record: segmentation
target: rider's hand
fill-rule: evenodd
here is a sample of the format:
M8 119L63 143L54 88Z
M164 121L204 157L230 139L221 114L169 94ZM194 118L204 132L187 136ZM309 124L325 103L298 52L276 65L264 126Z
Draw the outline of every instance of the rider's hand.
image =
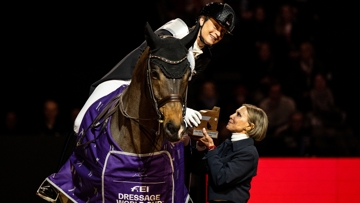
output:
M184 119L187 125L188 126L193 127L193 126L197 127L201 122L202 115L201 115L199 111L194 110L190 108L186 108L186 112L185 117Z

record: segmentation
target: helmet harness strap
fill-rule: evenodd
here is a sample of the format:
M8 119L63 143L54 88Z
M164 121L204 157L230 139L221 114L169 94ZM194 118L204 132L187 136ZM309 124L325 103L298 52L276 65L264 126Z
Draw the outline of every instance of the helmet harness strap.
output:
M199 29L200 34L199 37L201 42L206 46L210 48L213 46L208 44L204 41L204 39L202 35L202 30L203 26L208 19L209 21L209 18L206 18L204 21L203 25L201 26L200 27L200 31Z

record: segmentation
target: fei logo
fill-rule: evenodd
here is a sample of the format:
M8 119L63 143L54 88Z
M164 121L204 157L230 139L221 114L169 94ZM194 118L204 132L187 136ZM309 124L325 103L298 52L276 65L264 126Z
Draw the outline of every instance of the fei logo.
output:
M140 192L149 192L149 187L147 186L135 186L131 188L131 192L135 192L133 191Z

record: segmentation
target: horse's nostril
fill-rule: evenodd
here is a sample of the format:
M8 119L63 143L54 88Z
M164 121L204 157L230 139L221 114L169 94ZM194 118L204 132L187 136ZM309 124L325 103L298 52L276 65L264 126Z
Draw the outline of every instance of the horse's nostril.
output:
M170 132L171 135L177 134L180 128L180 126L176 125L172 122L171 121L165 124L167 125L165 127L168 132Z

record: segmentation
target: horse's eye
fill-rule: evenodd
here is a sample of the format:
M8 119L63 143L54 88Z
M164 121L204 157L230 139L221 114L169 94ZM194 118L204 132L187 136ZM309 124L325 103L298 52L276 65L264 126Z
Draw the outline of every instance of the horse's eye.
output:
M156 80L160 79L159 73L155 70L152 70L151 73L151 77L154 79L158 79Z

